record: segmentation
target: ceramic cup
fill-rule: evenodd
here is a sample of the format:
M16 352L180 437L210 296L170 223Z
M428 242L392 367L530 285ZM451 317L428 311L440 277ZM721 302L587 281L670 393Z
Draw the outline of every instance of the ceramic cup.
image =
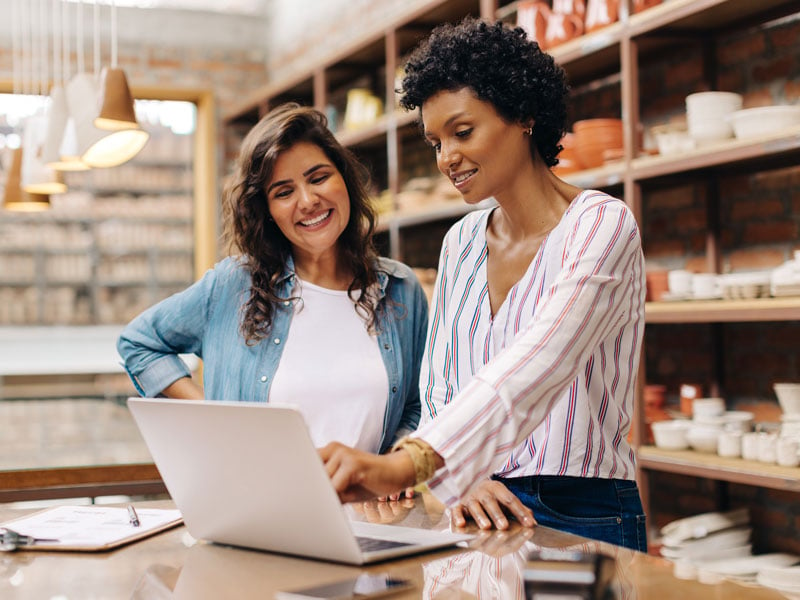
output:
M800 455L798 455L798 443L797 439L790 437L778 437L776 445L776 456L777 462L780 466L791 467L797 467L800 463Z
M697 299L715 298L718 294L718 275L707 273L699 273L693 275L691 281L691 288L692 296Z
M777 447L778 435L774 433L759 432L758 437L758 461L765 463L774 464L777 460Z
M718 442L718 455L724 457L729 457L733 458L741 456L742 448L742 439L743 435L741 432L733 431L724 431L719 435Z
M743 459L750 460L758 460L759 450L759 437L761 434L757 432L750 432L742 435L742 444L741 453Z
M680 269L678 270L670 270L668 273L668 286L670 294L678 296L688 296L692 291L692 284L693 274L687 270Z

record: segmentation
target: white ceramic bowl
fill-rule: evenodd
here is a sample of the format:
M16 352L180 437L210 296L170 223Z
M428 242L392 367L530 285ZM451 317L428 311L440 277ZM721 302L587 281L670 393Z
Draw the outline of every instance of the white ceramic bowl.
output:
M660 448L672 450L677 450L689 448L689 443L687 437L687 432L690 426L690 422L685 420L667 420L665 421L658 421L651 424L655 445Z
M697 398L692 403L692 413L695 418L713 417L722 416L725 411L725 403L724 399L716 397L709 397L707 398Z
M751 431L754 423L755 417L754 413L749 411L739 411L734 410L730 411L726 411L722 416L724 423L724 429L727 431L735 431L743 433Z
M686 131L669 131L665 132L659 132L654 134L659 154L666 156L679 154L693 150L695 147L695 141Z
M692 425L688 430L686 436L691 448L700 452L717 453L718 441L719 436L722 430L717 427L702 425Z
M702 92L686 96L687 121L689 134L698 145L711 143L733 137L734 133L732 125L727 118L742 107L742 95L730 92Z
M800 106L786 105L779 106L767 106L737 110L727 118L731 122L736 139L744 139L762 136L783 131L800 126Z
M782 409L785 414L796 414L800 413L800 383L775 383L773 388Z
M718 91L709 91L690 94L685 99L687 110L695 113L706 112L710 114L714 114L719 110L737 110L741 108L743 100L742 95L734 92Z

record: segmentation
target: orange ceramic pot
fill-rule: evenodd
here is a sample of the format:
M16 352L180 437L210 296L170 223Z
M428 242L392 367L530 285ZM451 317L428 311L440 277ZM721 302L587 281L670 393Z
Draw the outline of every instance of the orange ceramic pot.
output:
M601 166L604 161L604 152L610 150L621 150L623 146L622 119L589 119L575 122L573 126L575 137L575 147L578 160L583 168L593 168Z
M546 35L547 25L551 12L550 6L541 0L521 0L517 6L517 26L525 30L528 38L538 43L542 49L546 48Z
M585 31L590 32L608 25L617 21L618 19L619 0L588 0L587 4L585 20Z

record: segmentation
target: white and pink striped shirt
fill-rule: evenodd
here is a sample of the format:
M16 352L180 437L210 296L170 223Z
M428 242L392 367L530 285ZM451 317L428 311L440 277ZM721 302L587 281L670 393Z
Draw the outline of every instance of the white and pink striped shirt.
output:
M634 454L628 442L644 324L644 262L638 225L627 204L604 193L590 190L576 196L556 227L549 233L522 279L513 288L492 318L486 274L486 226L491 209L470 213L451 228L444 240L432 303L428 339L421 372L422 418L416 436L426 440L445 460L446 465L428 483L434 494L451 505L493 473L508 477L547 475L631 479L635 477Z

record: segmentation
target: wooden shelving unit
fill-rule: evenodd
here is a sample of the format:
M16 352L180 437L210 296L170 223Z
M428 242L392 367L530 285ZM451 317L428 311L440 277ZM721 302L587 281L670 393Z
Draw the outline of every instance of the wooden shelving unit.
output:
M731 172L755 172L800 162L800 129L748 140L730 140L674 156L643 155L637 131L640 124L639 63L675 48L704 41L722 33L754 27L799 11L795 0L666 0L661 4L634 15L623 6L621 21L548 50L565 69L573 87L588 90L610 85L620 85L620 115L624 123L625 147L624 159L598 168L570 174L563 178L578 187L604 189L625 199L641 222L647 210L647 191L652 187L680 185L688 179L714 181ZM329 99L356 78L338 67L355 65L385 99L386 115L362 130L338 133L339 140L350 147L385 148L385 188L395 195L401 189L402 137L414 126L415 116L397 112L394 107L394 72L405 53L439 21L455 21L468 14L515 23L518 1L494 0L475 1L431 1L378 36L371 34L310 71L256 90L224 117L228 127L241 129L254 122L268 107L290 99L324 109ZM688 452L666 452L643 445L639 449L640 478L647 507L648 471L662 471L800 492L800 471ZM768 298L744 301L723 300L647 303L646 324L778 322L800 320L800 298ZM389 233L391 255L403 259L402 237L413 233L415 227L437 221L457 219L473 208L459 203L433 204L424 210L382 215L378 230ZM713 260L720 252L719 232L710 231L707 249ZM644 410L639 406L634 446L640 446L639 436L644 427Z

